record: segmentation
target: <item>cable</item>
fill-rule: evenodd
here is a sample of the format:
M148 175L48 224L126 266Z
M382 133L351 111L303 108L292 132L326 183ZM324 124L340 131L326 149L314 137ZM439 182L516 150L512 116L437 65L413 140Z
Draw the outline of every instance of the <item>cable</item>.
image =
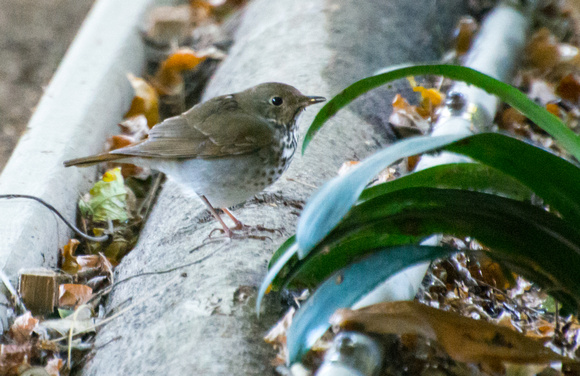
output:
M78 235L87 240L97 242L103 242L110 238L108 234L100 236L92 236L84 233L71 223L54 207L40 198L35 196L19 194L0 194L0 199L12 199L19 198L30 199L38 202L50 210L54 213L72 230ZM109 231L112 235L113 229L112 224L109 220Z

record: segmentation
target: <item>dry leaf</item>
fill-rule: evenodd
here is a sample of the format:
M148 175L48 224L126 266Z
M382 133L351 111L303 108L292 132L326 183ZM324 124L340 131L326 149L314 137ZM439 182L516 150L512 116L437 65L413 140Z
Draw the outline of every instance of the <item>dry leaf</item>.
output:
M273 362L274 366L285 364L288 358L288 352L286 340L287 340L287 329L291 326L293 317L296 311L294 307L291 307L281 320L279 320L277 324L268 332L264 338L265 342L273 345L278 350L276 358Z
M421 86L414 86L413 91L421 93L421 103L419 107L417 107L417 112L424 118L433 118L433 115L436 108L440 106L443 101L444 96L439 90L432 88L427 89Z
M72 275L76 274L79 270L79 266L77 262L77 258L74 255L76 249L80 243L77 239L70 239L68 243L63 247L62 254L63 260L61 270L67 273Z
M477 21L473 17L469 16L465 16L460 19L456 28L454 32L455 36L455 50L457 55L461 55L466 54L470 47L475 34L478 28Z
M84 304L89 301L92 296L92 289L86 285L74 284L61 284L59 287L59 307L75 307L79 305Z
M580 98L580 81L578 76L574 74L568 74L561 79L556 89L556 93L562 98L570 101L576 104Z
M556 37L546 28L542 28L533 35L526 49L526 55L531 65L544 70L551 69L562 63L568 63L577 64L579 57L579 51L577 47L564 43L560 43Z
M401 138L404 138L424 134L430 129L430 125L417 111L416 107L409 104L406 99L399 94L397 94L392 101L393 111L389 118L389 122L396 130Z
M504 362L515 363L548 363L552 361L562 361L566 359L543 346L542 342L527 337L508 328L500 327L484 321L472 319L426 306L415 302L402 301L382 303L356 310L344 309L337 310L330 320L331 324L346 330L353 330L381 334L418 334L437 341L455 361L483 364L491 369L501 368Z
M146 81L129 73L127 77L135 92L135 95L132 101L130 108L127 112L124 117L129 118L143 114L146 118L149 129L159 122L159 99L156 90Z
M15 342L22 344L26 342L30 339L31 335L39 320L33 317L30 311L28 311L23 314L17 317L14 321L10 328L10 335Z
M49 360L44 368L47 373L51 376L60 376L60 370L63 366L63 360L59 358L55 357Z
M32 358L33 354L33 348L31 343L27 343L25 344L12 344L10 345L0 344L0 374L8 376L14 375L15 376L19 374L22 368L26 369L30 367L28 360Z
M199 64L206 59L205 55L202 56L190 48L181 48L169 56L161 65L152 81L153 84L160 95L173 95L178 93L183 90L183 81L182 72L190 70L194 68Z

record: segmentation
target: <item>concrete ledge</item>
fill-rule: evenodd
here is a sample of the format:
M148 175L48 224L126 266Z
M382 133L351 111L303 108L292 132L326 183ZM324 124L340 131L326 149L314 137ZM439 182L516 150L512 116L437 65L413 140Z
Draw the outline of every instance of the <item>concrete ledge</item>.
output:
M82 169L64 168L62 163L65 159L100 151L107 136L114 131L132 99L132 90L126 78L126 72L140 73L144 63L144 53L138 30L145 13L157 0L98 0L93 7L44 94L11 158L0 176L0 194L16 193L34 195L52 204L68 218L74 218L78 196L89 188L95 174L94 168ZM19 200L0 200L0 268L14 281L17 272L21 267L56 266L57 250L65 244L70 234L68 228L44 207L34 201ZM0 314L0 322L6 316L3 310Z

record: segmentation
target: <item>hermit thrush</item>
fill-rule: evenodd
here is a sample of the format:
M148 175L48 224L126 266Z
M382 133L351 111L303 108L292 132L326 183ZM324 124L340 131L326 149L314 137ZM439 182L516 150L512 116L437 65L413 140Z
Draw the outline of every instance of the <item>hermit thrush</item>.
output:
M152 128L147 139L137 144L97 155L66 161L65 166L87 166L104 161L118 161L151 168L160 171L200 196L210 211L222 226L226 234L232 238L233 234L213 207L222 208L233 220L237 229L243 226L226 208L241 203L273 183L287 168L297 148L297 118L304 108L310 105L322 102L326 99L319 96L305 96L292 86L280 83L264 83L238 93L216 97L193 107L182 114L165 120Z

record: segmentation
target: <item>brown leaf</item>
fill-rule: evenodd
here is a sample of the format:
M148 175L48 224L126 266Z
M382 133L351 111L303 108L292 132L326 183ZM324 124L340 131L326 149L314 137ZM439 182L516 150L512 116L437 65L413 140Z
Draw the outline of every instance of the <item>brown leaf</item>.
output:
M206 56L203 56L197 53L191 48L181 48L172 54L163 62L153 78L152 82L157 91L161 95L173 95L184 89L183 88L183 83L182 72L190 70L194 68L206 59Z
M28 359L31 359L33 355L33 347L31 343L24 344L12 344L10 345L0 344L0 375L15 376L19 374L21 369L29 368Z
M136 93L131 104L130 108L124 117L129 118L142 114L146 117L149 129L159 122L159 99L156 91L148 82L143 79L128 73L127 77Z
M61 284L59 287L59 307L75 307L83 304L90 300L92 296L92 289L86 285L74 284Z
M473 17L469 16L463 16L459 21L455 31L455 48L457 55L461 55L466 54L470 47L475 34L478 28L478 23Z
M579 51L577 47L564 43L560 43L556 37L546 28L542 28L533 35L526 49L526 55L530 63L534 67L546 70L551 69L560 64L567 63L577 64L579 57Z
M562 98L570 101L576 104L580 98L580 80L578 76L574 74L569 74L561 79L556 89L556 93Z
M44 368L47 373L51 376L60 376L60 370L63 366L63 360L59 358L55 357L49 360Z
M64 246L62 252L63 260L61 269L66 273L73 275L77 273L79 269L79 266L76 259L74 255L76 249L80 243L77 239L70 239L67 245Z
M14 321L10 328L10 335L14 341L20 344L26 343L30 339L31 335L39 320L33 317L30 311L28 311L23 314L17 317Z
M438 341L451 357L457 361L483 364L492 369L498 369L504 362L515 363L548 363L552 361L562 361L566 359L543 346L542 342L530 338L504 327L500 327L484 321L472 319L426 306L421 303L403 301L382 303L357 310L343 309L337 310L330 320L331 324L346 330L353 329L359 331L381 334L417 334Z

